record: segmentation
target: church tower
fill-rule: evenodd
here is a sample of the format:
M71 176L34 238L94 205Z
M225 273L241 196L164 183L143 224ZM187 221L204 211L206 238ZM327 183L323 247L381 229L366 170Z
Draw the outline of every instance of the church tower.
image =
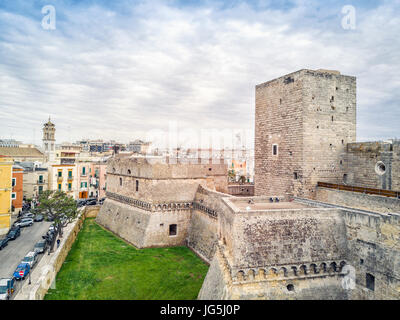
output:
M50 116L48 122L44 124L43 131L43 149L45 152L47 159L48 162L54 162L55 158L55 130L56 132L55 126L50 120Z

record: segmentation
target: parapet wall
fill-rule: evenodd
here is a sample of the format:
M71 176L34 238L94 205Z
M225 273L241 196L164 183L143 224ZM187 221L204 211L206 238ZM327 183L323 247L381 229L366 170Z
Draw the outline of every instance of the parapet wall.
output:
M214 255L217 243L221 233L219 226L219 215L225 205L220 201L224 197L229 197L229 195L210 190L199 186L194 199L193 206L188 235L187 244L188 246L207 261L210 262Z
M319 208L310 208L308 209L278 210L255 213L246 213L236 214L234 225L235 234L233 264L235 270L245 267L256 267L319 261L332 260L345 260L347 250L345 225L339 214L338 210Z
M400 212L400 199L390 197L360 193L327 188L321 187L317 187L316 200L319 201L333 204L360 209L370 211L385 213Z
M349 298L357 300L362 299L400 299L400 215L390 215L366 213L348 210L343 210L342 215L346 224L348 249L348 262L355 269L356 283L356 287L350 291Z
M174 208L171 207L151 212L128 204L122 203L112 199L107 199L104 203L97 217L96 222L125 240L131 243L138 248L177 246L184 245L186 240L190 217L190 207ZM170 225L176 225L176 235L170 235Z

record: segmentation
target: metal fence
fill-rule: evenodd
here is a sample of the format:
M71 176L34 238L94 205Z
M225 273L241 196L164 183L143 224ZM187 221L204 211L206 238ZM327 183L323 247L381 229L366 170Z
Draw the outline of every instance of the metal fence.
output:
M335 184L331 183L319 182L317 184L318 187L322 187L340 190L356 192L361 193L377 195L389 197L398 198L400 199L400 191L396 191L380 189L369 188L354 186Z

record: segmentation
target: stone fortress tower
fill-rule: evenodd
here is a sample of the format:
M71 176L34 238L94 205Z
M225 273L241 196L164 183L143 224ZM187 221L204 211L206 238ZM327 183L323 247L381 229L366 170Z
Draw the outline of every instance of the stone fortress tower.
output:
M304 69L256 86L255 159L255 195L280 194L290 194L298 196L314 198L316 185L318 181L337 183L342 183L345 172L345 166L344 161L347 143L356 142L356 77L341 75L338 71L319 70L315 71Z
M47 162L52 163L55 161L55 140L56 142L55 136L56 128L55 130L55 125L51 122L50 117L49 118L48 122L44 124L43 129L43 140L42 138L43 144L43 149L45 153L47 160Z

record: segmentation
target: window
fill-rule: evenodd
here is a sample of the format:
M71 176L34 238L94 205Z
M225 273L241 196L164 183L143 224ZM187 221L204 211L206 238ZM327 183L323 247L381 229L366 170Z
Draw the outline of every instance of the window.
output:
M72 170L68 171L68 177L71 178L72 178Z
M287 290L290 291L294 291L294 285L293 284L289 284L288 286L287 284Z
M43 183L43 177L41 174L39 177L39 183Z
M343 177L343 183L347 183L347 174L344 174Z
M82 167L82 175L86 175L86 167Z
M136 192L140 191L139 190L139 180L136 180Z
M12 199L16 199L16 194L14 191L12 194L12 198L11 196Z
M16 178L12 178L12 186L13 188L16 184Z
M70 183L68 183L68 190L71 191L72 189L72 184Z
M39 186L39 191L38 189L39 194L42 194L43 192L43 186Z
M132 170L128 169L127 174L130 175L131 175L131 171Z
M278 153L278 145L276 144L275 143L272 147L272 153L273 155L277 155Z
M62 177L62 171L58 171L58 177Z
M297 180L298 178L298 173L296 172L294 172L294 179Z
M61 191L62 187L62 185L60 184L58 184L58 190Z
M375 283L375 277L371 274L367 273L366 276L366 285L367 289L374 291Z
M175 224L171 224L169 227L169 235L172 236L178 235L177 234L177 225Z
M120 177L119 181L120 179L120 186L124 185L123 184L123 181L121 177Z

